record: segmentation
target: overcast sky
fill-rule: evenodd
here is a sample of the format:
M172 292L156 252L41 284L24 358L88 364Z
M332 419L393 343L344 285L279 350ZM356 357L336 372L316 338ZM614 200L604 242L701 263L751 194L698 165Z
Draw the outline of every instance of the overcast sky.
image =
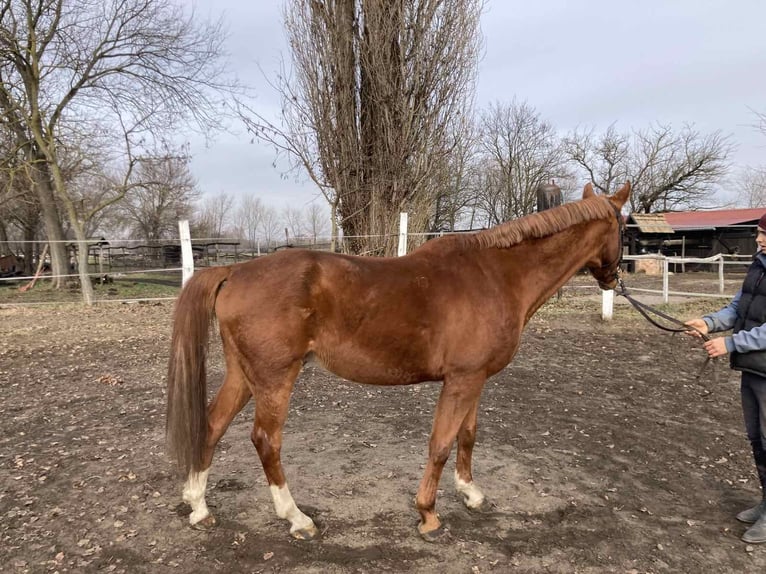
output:
M575 128L595 128L599 133L614 123L620 131L645 128L657 121L679 129L688 122L704 133L720 130L737 146L733 159L736 166L766 166L766 136L754 127L758 120L754 111L766 113L766 0L644 0L635 3L610 0L538 0L488 0L482 20L484 47L477 85L477 108L484 108L491 102L526 101L563 134ZM239 134L218 136L209 147L192 139L192 170L204 192L214 194L223 191L233 195L252 192L277 209L289 204L300 208L318 197L304 176L284 178L285 164L274 167L275 153L271 148L254 142L239 129ZM277 118L280 101L266 80L275 77L282 59L289 60L284 41L281 0L194 0L199 17L225 19L231 70L257 93L255 105L262 114Z

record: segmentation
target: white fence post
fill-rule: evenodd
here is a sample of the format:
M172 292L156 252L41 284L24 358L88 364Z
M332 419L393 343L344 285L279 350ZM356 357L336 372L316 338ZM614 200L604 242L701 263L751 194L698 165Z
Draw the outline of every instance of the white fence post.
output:
M407 251L407 239L408 217L408 212L400 212L400 224L398 246L398 256L406 255Z
M718 269L719 281L719 293L724 295L724 258L722 254L717 255L720 257Z
M190 279L194 272L193 254L188 220L179 220L179 232L181 247L182 271L182 287Z
M614 290L602 290L602 320L607 321L611 320L613 318Z
M667 258L663 257L662 260L662 288L663 302L668 304L669 298L669 262Z

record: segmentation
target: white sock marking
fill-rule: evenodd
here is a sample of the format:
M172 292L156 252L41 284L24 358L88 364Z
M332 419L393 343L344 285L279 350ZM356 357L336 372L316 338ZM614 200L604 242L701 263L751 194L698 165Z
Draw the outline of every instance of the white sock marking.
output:
M455 472L455 485L458 492L464 495L464 502L467 507L473 509L480 507L484 500L484 496L480 489L475 485L473 481L469 482L466 482L459 477L457 470Z
M287 483L281 488L275 485L269 486L273 499L276 513L278 517L288 520L291 524L290 532L293 533L298 530L304 530L314 534L316 533L316 528L312 520L302 512L300 511L291 495Z
M192 506L192 512L189 517L189 521L192 526L207 517L210 513L206 504L205 493L208 476L210 468L201 472L191 472L185 485L183 491L183 500Z

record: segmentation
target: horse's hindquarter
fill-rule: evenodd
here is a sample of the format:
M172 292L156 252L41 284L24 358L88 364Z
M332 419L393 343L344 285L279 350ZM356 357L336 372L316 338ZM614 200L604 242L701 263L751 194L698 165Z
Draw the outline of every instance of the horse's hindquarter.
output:
M310 251L297 250L281 252L261 258L232 266L229 277L218 293L215 311L226 352L236 352L242 361L248 363L256 375L260 369L278 369L286 367L306 354L311 338L311 316L309 287L312 271L315 266L313 255Z
M412 334L418 332L422 326L412 322L413 311L417 306L412 297L402 298L404 279L394 260L384 260L296 250L282 252L232 267L229 278L220 291L216 303L216 315L227 354L236 353L252 375L261 379L271 377L271 371L283 369L312 353L328 369L347 379L383 384L407 383L414 378L421 380L425 370L419 345ZM394 261L393 265L377 265L382 261Z

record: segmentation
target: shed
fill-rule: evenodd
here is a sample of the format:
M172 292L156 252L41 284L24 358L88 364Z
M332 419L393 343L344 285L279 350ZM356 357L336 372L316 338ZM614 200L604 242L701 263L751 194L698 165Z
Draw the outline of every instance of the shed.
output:
M720 253L729 254L752 255L755 251L755 228L760 217L766 213L766 206L758 208L658 213L650 214L634 213L627 217L629 254L658 253L668 256L707 257Z

